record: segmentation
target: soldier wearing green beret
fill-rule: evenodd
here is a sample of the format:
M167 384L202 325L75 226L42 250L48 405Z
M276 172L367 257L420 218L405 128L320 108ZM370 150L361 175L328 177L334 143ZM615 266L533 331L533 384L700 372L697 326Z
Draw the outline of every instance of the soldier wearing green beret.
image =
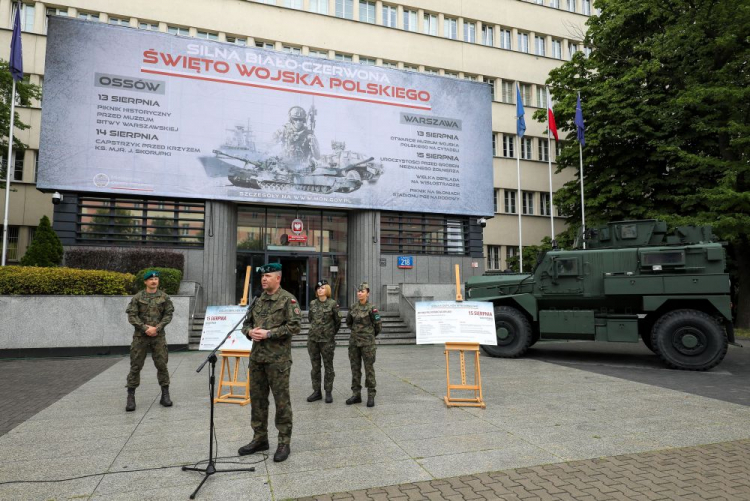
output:
M381 332L381 318L377 309L368 302L370 289L368 283L364 282L358 286L357 296L358 302L350 308L346 321L351 330L351 335L349 345L349 356L352 373L352 395L345 403L349 405L362 402L361 395L361 368L363 363L365 368L365 385L368 390L367 407L373 407L376 393L376 382L374 366L376 355L375 337Z
M167 407L172 406L169 391L170 378L167 366L168 360L168 349L164 327L170 323L173 317L174 307L170 298L165 292L159 289L159 271L151 270L144 274L145 289L138 292L131 300L126 310L129 323L134 326L134 333L130 351L131 368L127 378L127 385L128 392L126 406L126 411L130 412L136 410L135 395L135 389L140 385L140 373L143 367L147 352L151 351L152 359L157 370L157 378L162 391L160 405Z
M241 330L253 343L249 362L250 376L251 420L254 436L251 442L238 450L239 455L246 455L269 449L268 430L269 390L273 393L275 404L275 424L278 431L278 445L274 458L274 462L281 462L287 459L290 453L290 443L292 432L292 411L289 388L292 359L291 354L291 337L301 331L301 311L294 296L280 287L281 277L281 265L277 263L269 263L259 268L263 292L248 312Z
M307 399L308 403L322 399L321 388L321 358L325 369L324 387L326 403L332 403L332 391L335 374L333 364L335 348L335 337L340 328L341 320L339 306L335 300L331 299L331 288L326 280L321 280L316 285L316 292L317 300L311 302L309 309L308 316L310 327L307 346L312 366L311 375L313 392Z

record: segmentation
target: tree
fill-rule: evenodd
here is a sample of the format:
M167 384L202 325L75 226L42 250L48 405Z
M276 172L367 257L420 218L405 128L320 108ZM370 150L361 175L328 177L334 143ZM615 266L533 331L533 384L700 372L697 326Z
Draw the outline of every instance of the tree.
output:
M728 251L736 271L733 277L738 286L736 326L750 328L750 103L750 3L721 0L596 0L600 15L589 18L585 44L594 50L587 59L581 52L549 74L557 122L570 130L557 167L578 169L578 149L573 122L577 91L581 93L586 129L586 145L583 150L587 226L617 219L656 218L665 220L671 225L710 224L719 238L729 242ZM579 179L573 180L557 193L556 201L570 217L573 226L580 225ZM534 117L543 118L541 110Z
M0 134L0 156L7 154L8 148L8 131L10 124L10 116L12 81L12 76L8 66L8 62L0 60ZM28 106L35 100L41 99L41 91L40 87L30 83L25 79L16 83L16 93L17 105ZM28 146L18 139L17 134L14 134L13 143L13 150L20 153L24 151ZM16 108L14 124L14 128L20 130L25 130L29 128L29 125L21 121ZM0 179L6 180L8 162L6 158L1 167L0 165ZM5 189L5 184L3 183L0 189Z
M63 247L58 237L52 228L49 218L46 215L42 217L36 230L33 241L27 250L21 261L21 266L55 267L61 264L63 256Z

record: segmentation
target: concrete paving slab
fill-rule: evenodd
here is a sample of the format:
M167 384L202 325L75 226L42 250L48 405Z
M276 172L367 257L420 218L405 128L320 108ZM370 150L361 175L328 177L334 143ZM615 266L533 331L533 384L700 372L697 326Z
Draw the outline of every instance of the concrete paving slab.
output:
M523 467L528 466L561 462L563 458L530 444L521 444L511 447L499 449L467 452L426 457L416 461L434 478L440 478L471 474L489 471Z

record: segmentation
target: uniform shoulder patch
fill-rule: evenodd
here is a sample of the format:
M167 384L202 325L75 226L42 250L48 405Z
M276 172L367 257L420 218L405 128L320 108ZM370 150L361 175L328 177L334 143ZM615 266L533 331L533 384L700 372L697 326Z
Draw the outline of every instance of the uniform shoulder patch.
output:
M297 303L296 299L292 297L290 300L292 304L296 304Z
M299 308L295 308L294 310L295 314L299 314L297 315L301 314L301 312Z
M372 311L376 313L378 312L378 309L376 308L372 308Z

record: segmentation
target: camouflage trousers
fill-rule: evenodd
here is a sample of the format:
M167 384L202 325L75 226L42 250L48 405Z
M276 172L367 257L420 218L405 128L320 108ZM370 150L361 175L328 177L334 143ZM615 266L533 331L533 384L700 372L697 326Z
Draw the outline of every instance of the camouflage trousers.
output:
M359 347L350 343L349 346L349 356L352 374L352 384L351 388L354 395L360 395L361 391L361 378L362 376L361 367L364 362L365 369L365 385L368 390L368 395L376 396L376 380L374 366L376 358L376 345Z
M162 333L154 337L138 334L134 335L130 350L130 358L131 364L130 371L127 378L127 388L137 388L140 383L140 373L144 365L146 357L148 351L151 351L152 359L157 371L157 378L160 386L169 386L170 382L169 372L167 367L168 359L168 349L165 335Z
M335 348L335 341L325 342L308 341L307 347L310 358L312 367L311 374L312 387L313 391L321 391L321 358L325 370L324 383L324 390L330 393L333 389L333 384L335 373L333 364Z
M275 425L278 431L278 444L290 444L292 432L292 421L293 417L290 396L290 376L291 362L271 363L258 363L251 360L249 364L250 375L251 423L254 433L253 439L268 439L269 397L269 389L273 394L275 405Z

